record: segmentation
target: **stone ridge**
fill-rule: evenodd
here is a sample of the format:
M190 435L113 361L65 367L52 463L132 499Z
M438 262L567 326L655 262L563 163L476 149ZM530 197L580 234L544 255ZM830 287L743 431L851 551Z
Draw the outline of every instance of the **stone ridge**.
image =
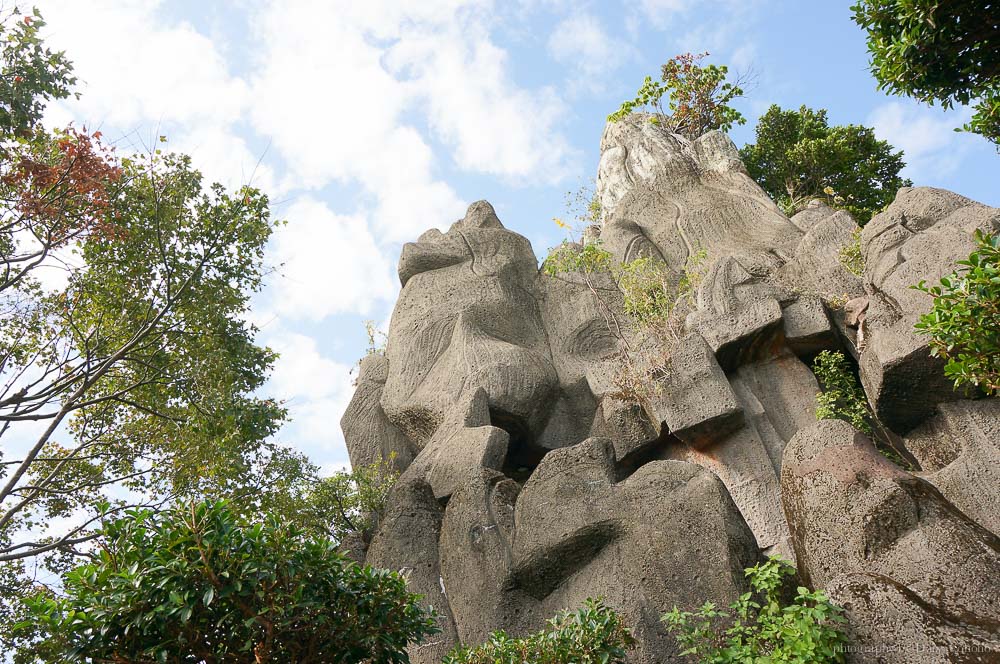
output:
M415 664L437 662L454 644L480 642L498 628L518 635L539 629L550 615L599 595L625 616L639 641L630 662L678 661L678 647L659 624L659 615L676 606L727 605L747 588L742 571L767 553L795 562L801 581L825 588L848 609L854 661L865 661L865 646L879 646L883 661L951 661L949 652L978 653L961 661L986 661L1000 649L1000 470L1000 399L970 400L954 392L912 324L931 302L909 285L941 277L971 251L973 231L1000 232L1000 211L935 188L906 189L860 233L866 268L861 279L847 271L836 257L859 228L851 216L816 202L789 220L750 178L729 138L714 131L693 142L664 132L639 117L612 124L604 132L597 185L603 220L586 234L623 262L646 256L663 263L679 279L688 258L703 250L708 257L692 310L652 393L637 402L624 401L613 379L631 338L614 327L623 318L622 297L610 275L544 274L526 238L504 228L490 203L479 201L444 234L433 229L403 248L398 269L402 290L393 313L386 352L363 360L356 393L341 422L353 465L393 456L400 474L377 532L353 552L370 564L399 571L439 614L443 633L409 653ZM808 365L820 350L842 350L857 361L861 381L879 420L921 470L908 472L879 455L869 439L841 421L815 422L817 382Z

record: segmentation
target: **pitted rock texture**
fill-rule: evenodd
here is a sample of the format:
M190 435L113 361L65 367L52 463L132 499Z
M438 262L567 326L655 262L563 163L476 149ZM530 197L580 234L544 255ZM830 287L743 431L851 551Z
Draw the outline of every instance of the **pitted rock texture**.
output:
M998 211L938 189L907 189L861 233L866 269L861 279L846 270L837 256L859 230L851 216L816 201L789 220L747 175L729 138L714 131L695 141L665 134L640 116L607 126L596 186L603 222L587 229L583 242L599 242L620 262L651 256L679 282L690 258L705 255L699 286L676 339L657 348L664 359L644 394L623 394L618 378L636 339L612 274L572 272L552 276L540 270L529 241L504 227L489 202L479 201L445 233L433 229L403 248L398 269L402 290L391 320L386 352L363 360L356 393L341 423L354 464L392 456L401 474L367 550L366 563L399 571L439 614L442 633L409 651L415 664L436 662L455 644L481 642L496 628L518 635L540 629L553 614L599 596L624 615L639 640L630 662L682 661L658 618L674 606L691 609L710 601L724 607L747 588L742 569L771 554L796 563L801 581L827 589L847 607L851 633L858 644L906 644L932 652L927 658L847 654L855 661L989 661L955 653L994 652L1000 620L1000 548L997 537L1000 401L953 392L911 324L931 303L910 284L947 274L970 250L974 229L997 230ZM859 362L860 377L885 433L921 466L911 472L895 466L845 422L815 422L817 381L808 364L821 350L840 350Z

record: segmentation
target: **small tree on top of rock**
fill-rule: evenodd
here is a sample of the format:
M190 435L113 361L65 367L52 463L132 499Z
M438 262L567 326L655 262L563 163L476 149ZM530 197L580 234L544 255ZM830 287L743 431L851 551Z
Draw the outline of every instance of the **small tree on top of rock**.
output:
M687 53L675 56L662 66L661 83L647 76L635 99L623 102L619 110L608 116L608 122L616 122L645 107L651 107L654 111L649 121L662 127L669 132L680 134L693 141L710 130L728 131L735 124L744 125L746 121L741 113L728 104L744 94L739 76L735 82L726 82L728 66L711 64L704 66L697 64L710 53L698 54ZM668 95L669 112L665 112L662 106L663 95Z
M913 184L898 174L905 165L902 151L896 151L888 142L876 139L873 129L859 125L829 126L826 109L814 110L802 105L798 110L785 110L773 104L758 122L756 129L756 143L746 145L739 152L749 173L774 200L789 214L793 214L812 198L825 199L830 205L849 211L862 225L893 200L899 188Z
M883 90L912 97L930 104L938 102L946 109L958 104L975 103L975 115L962 129L982 135L1000 148L1000 4L983 0L861 0L851 7L854 21L867 31L872 72Z

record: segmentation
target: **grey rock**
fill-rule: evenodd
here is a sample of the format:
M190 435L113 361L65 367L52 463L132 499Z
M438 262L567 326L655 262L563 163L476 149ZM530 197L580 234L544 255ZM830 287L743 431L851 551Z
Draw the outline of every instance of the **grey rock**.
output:
M442 520L442 511L427 482L401 479L392 489L388 497L388 508L370 544L366 557L366 565L396 571L405 578L408 591L422 595L420 605L437 611L440 633L428 638L424 643L411 645L407 650L412 664L437 664L457 643L457 633L442 580L439 558L439 538Z
M746 303L740 308L723 315L707 314L703 311L695 312L688 318L689 326L698 331L708 344L721 366L726 370L732 370L744 363L766 357L773 352L775 338L782 327L782 312L780 306L776 300L769 298L754 300Z
M822 350L836 348L836 339L833 328L821 299L816 296L806 296L799 299L782 309L785 340L789 348L797 355L801 357L815 354Z
M931 664L978 663L988 664L1000 660L1000 634L995 625L967 623L927 602L906 587L885 576L861 573L850 573L838 577L825 589L833 603L846 609L848 643L845 649L846 660L852 663L909 664L916 662Z
M408 481L424 480L431 486L435 498L441 500L449 497L466 478L469 473L484 468L500 470L506 461L510 437L507 431L490 425L491 420L487 394L483 388L478 388L475 392L465 397L448 414L443 423L400 479Z
M693 447L705 446L739 428L743 422L743 414L730 385L706 341L697 333L685 337L670 357L668 373L660 383L658 392L652 395L646 408L651 420L663 423L671 434Z
M782 497L802 578L816 587L826 586L841 574L857 572L885 576L909 589L926 602L967 621L1000 623L1000 540L956 509L929 483L900 469L878 453L868 438L843 421L826 420L798 432L786 447L781 473Z
M438 427L450 407L464 394L482 386L489 397L491 410L536 434L546 422L557 377L551 362L547 340L533 290L538 267L528 240L501 227L487 202L472 204L466 217L444 234L425 234L421 242L405 245L399 269L404 285L391 319L386 356L394 370L390 372L380 401L387 416L420 450Z
M992 398L973 401L965 400L939 404L937 414L909 434L905 442L906 448L917 458L923 472L917 474L932 484L954 505L972 519L996 535L1000 535L1000 398Z
M840 251L854 241L854 236L860 229L851 215L844 211L836 211L818 218L808 229L795 248L793 258L776 271L777 278L805 293L819 295L828 300L845 296L849 298L861 295L864 291L861 279L847 270L840 260ZM795 216L806 214L808 210Z
M360 364L356 389L341 420L341 426L350 457L352 467L364 466L392 458L394 468L401 472L412 462L414 455L411 443L402 432L389 421L381 407L380 399L388 373L388 361L381 353L372 353L363 358Z
M892 205L868 222L862 234L862 248L865 258L865 287L871 297L865 320L865 346L861 356L861 380L881 421L898 433L905 433L933 414L936 404L961 398L943 374L943 360L929 357L928 337L915 333L914 324L931 308L932 298L910 287L924 280L933 283L955 270L957 260L965 260L975 247L973 236L975 230L1000 232L1000 210L981 205L951 192L929 188L901 189Z

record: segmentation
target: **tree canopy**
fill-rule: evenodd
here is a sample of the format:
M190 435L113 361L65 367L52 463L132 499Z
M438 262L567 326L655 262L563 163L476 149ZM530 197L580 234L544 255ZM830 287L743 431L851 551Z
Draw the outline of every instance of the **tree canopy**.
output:
M928 103L941 103L946 109L958 104L974 104L975 114L964 130L981 134L1000 148L1000 4L987 0L861 0L852 6L853 18L867 33L872 72L883 89L893 93L908 95Z
M41 646L64 662L106 661L111 662L213 663L370 662L407 662L405 646L437 631L433 615L421 608L400 575L359 566L339 555L333 539L307 537L302 530L273 516L254 524L236 515L225 502L204 502L168 510L157 515L139 509L105 525L94 561L75 569L66 576L63 598L36 598L30 602L31 621L40 625L44 636Z
M862 225L893 200L899 188L913 184L898 174L905 165L902 152L895 150L888 142L877 139L872 128L857 125L829 126L825 109L815 110L802 106L797 110L785 110L773 104L757 123L756 142L745 146L739 151L749 173L761 186L788 214L792 214L812 198L823 198L832 205L850 211Z

